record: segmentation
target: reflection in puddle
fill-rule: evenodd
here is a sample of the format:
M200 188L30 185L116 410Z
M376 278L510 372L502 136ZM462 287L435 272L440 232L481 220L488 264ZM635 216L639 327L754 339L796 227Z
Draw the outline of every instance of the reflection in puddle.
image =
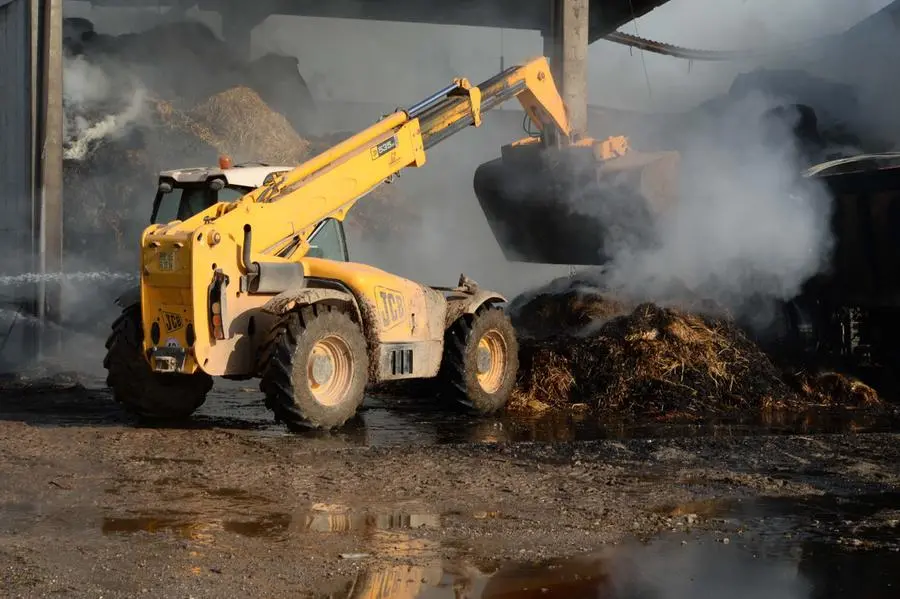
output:
M306 517L305 526L307 530L318 532L347 532L354 531L437 528L441 525L440 518L437 514L421 513L411 513L400 511L381 513L357 512L346 506L330 504L314 504Z
M197 541L210 542L214 532L225 532L247 537L260 537L278 540L286 539L297 525L309 532L353 533L370 543L376 543L378 555L395 556L422 554L433 548L429 543L412 538L404 533L424 528L438 528L441 524L440 515L425 512L417 513L398 510L383 512L356 511L346 506L331 504L314 504L307 513L301 513L299 519L291 514L271 513L241 518L232 505L216 511L211 505L203 512L186 512L164 511L127 516L104 518L101 527L103 534L133 534L137 533L168 534ZM253 501L254 496L237 489L223 489L209 494L240 501Z
M408 504L402 509L387 511L356 510L340 504L315 504L297 515L274 513L252 518L228 517L172 512L103 519L103 534L166 534L208 545L229 534L280 541L291 535L351 534L360 556L357 573L343 582L338 592L327 596L345 599L704 599L843 599L849 596L870 599L893 597L900 586L900 551L896 551L898 493L848 498L825 497L730 499L661 506L656 511L674 518L702 517L726 524L715 533L669 533L646 544L631 542L595 553L537 563L506 563L495 571L475 568L465 555L449 563L443 559L437 542L416 533L442 527L441 516ZM894 540L877 551L865 549L878 537ZM838 540L851 532L862 541L850 548ZM243 492L228 490L213 495L245 498ZM475 517L490 518L501 514L484 511ZM867 533L860 522L879 530Z
M483 573L470 566L396 566L367 568L346 584L342 592L328 596L350 599L762 599L843 599L850 596L865 599L880 599L894 596L900 582L900 556L896 553L848 553L835 546L810 543L780 547L781 551L767 551L752 543L723 544L708 536L669 535L648 544L631 543L600 552L534 564L508 563L492 573Z
M695 437L725 438L764 434L771 435L794 434L897 431L900 425L896 417L861 411L851 412L820 409L812 409L805 412L772 412L746 417L711 417L703 422L665 422L639 423L600 419L578 411L544 414L502 414L497 416L476 418L439 409L426 399L419 401L396 399L388 400L368 399L369 408L363 412L348 441L372 446L421 445L464 443L570 442L605 439Z
M275 538L280 536L290 527L291 517L285 514L272 514L257 519L245 520L228 520L214 519L204 520L197 514L175 515L160 514L132 517L104 517L101 529L104 534L165 533L196 541L211 542L213 532L223 531L248 537L264 537Z
M735 526L734 530L700 534L670 533L645 544L635 541L590 554L535 563L506 563L495 571L482 571L467 562L436 562L420 549L406 553L419 565L383 565L378 562L391 555L385 544L373 543L373 560L335 596L350 599L719 599L843 599L850 596L865 599L894 598L900 585L900 555L897 532L900 494L881 494L848 498L817 496L794 498L721 499L663 506L654 511L682 519L709 519ZM841 542L843 532L832 525L841 525L861 536L853 551ZM867 550L874 538L894 539L877 551ZM805 521L815 530L799 530ZM860 521L875 530L862 531ZM336 508L322 510L333 515Z
M431 397L391 397L369 396L358 416L337 431L303 434L304 442L343 445L385 446L460 443L562 442L585 440L685 436L731 437L744 435L886 431L900 430L897 417L857 410L848 412L817 408L804 412L771 412L747 418L711 418L702 423L653 422L639 424L598 419L583 411L524 413L503 413L489 417L473 417L461 411L448 409ZM0 415L9 420L20 420L39 426L64 426L75 424L133 427L137 423L123 414L100 382L92 383L86 393L55 393L5 397L0 408ZM286 439L293 443L297 437L275 421L256 390L249 394L245 383L217 380L206 402L189 421L179 426L202 429L235 429L251 431L253 435ZM134 459L154 464L204 464L200 458L146 456ZM172 423L141 423L141 427L172 427Z

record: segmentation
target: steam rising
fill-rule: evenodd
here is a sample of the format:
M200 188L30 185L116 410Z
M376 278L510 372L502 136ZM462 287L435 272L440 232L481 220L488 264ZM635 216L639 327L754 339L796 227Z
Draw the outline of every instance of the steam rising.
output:
M687 131L682 147L681 188L677 205L658 222L650 247L621 246L607 249L614 257L604 277L607 283L631 296L665 302L684 288L739 313L747 302L757 297L786 300L795 296L804 282L827 267L833 242L830 229L831 199L824 187L800 176L805 163L793 134L796 116L778 122L765 119L768 112L778 105L777 98L751 93L728 107L722 117L713 121L710 128Z

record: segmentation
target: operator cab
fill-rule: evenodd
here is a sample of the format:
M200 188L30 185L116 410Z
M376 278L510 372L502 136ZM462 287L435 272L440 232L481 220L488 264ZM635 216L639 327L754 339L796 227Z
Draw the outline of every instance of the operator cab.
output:
M271 177L278 173L289 171L292 167L249 163L232 166L228 157L221 157L218 169L203 167L160 172L159 184L152 211L151 224L165 224L176 220L183 221L211 207L219 202L234 202L253 190L266 184ZM307 256L339 261L349 261L349 254L342 222L332 218L326 218L320 222L310 236Z
M158 188L151 217L151 224L163 224L177 220L183 221L211 207L219 202L234 202L253 190L265 184L270 177L277 173L288 171L292 167L284 166L275 167L260 163L249 163L232 166L230 158L224 156L219 159L219 168L203 167L173 170L160 173Z

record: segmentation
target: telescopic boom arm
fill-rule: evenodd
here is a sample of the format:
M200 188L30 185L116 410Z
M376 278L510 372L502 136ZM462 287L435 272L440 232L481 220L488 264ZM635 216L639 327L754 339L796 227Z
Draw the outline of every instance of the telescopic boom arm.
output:
M371 126L316 156L266 186L254 190L245 199L256 202L270 202L284 199L291 189L326 169L334 167L347 157L385 138L391 140L390 133L399 133L403 127L416 121L418 126L412 140L420 150L426 150L468 126L481 126L482 114L513 98L517 98L548 144L564 143L573 137L565 105L553 80L546 57L539 57L521 65L511 67L477 86L472 86L466 78L456 78L452 84L406 109L399 109ZM422 166L426 160L422 155L419 160L398 164L391 161L391 168L382 174L385 179L409 166ZM370 148L375 152L387 152L388 143L383 147L377 146Z
M455 79L452 84L408 108L395 111L369 127L294 168L273 177L271 181L247 194L237 202L212 208L197 216L231 230L243 228L245 232L245 252L250 249L249 223L254 222L253 245L261 253L285 258L294 252L317 223L328 217L343 218L356 201L382 183L390 180L407 167L420 167L426 163L426 150L468 126L480 126L483 114L510 99L517 98L541 136L531 142L554 147L592 143L571 129L565 104L555 84L546 57L538 58L510 68L474 87L464 78ZM622 137L617 147L623 150L626 143Z

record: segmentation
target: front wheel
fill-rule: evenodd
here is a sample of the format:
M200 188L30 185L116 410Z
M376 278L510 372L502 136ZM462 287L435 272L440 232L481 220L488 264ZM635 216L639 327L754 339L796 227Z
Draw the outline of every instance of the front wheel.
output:
M124 309L122 314L112 325L112 332L106 343L107 353L103 363L108 372L107 383L113 393L114 399L127 410L141 417L159 419L179 419L188 417L202 405L213 384L212 377L202 372L188 375L155 373L142 354L143 330L140 304L134 304Z
M442 372L448 390L459 403L481 414L494 413L504 407L513 389L518 369L518 343L514 328L507 314L499 308L491 306L482 306L473 314L462 315L446 332Z
M285 314L277 325L260 384L260 389L266 396L266 403L278 419L295 431L312 428L330 429L341 426L355 414L363 401L368 375L368 357L365 338L360 328L347 313L334 306L323 304L316 304Z

